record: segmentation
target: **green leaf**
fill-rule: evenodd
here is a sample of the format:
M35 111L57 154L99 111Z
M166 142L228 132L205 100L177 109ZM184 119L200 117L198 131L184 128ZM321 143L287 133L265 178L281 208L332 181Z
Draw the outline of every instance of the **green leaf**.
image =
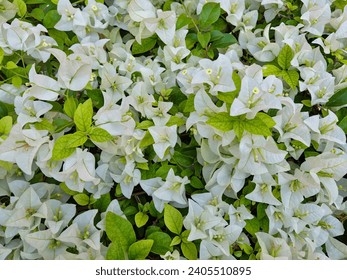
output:
M181 213L177 209L172 206L168 204L165 204L164 211L164 222L166 226L171 232L176 234L178 235L181 233L183 224L183 218Z
M197 249L194 243L192 242L183 243L185 242L181 243L181 249L184 257L185 257L189 260L196 260L197 258Z
M64 135L57 139L54 145L52 153L52 160L61 160L69 156L74 152L76 147L83 145L88 139L85 133L79 131L72 134L70 134Z
M186 15L187 14L182 13L177 19L176 26L176 30L178 30L185 26L186 26L190 24L191 24L192 20L191 18Z
M44 11L43 10L39 8L36 8L32 10L30 14L32 17L39 21L42 21L45 15Z
M45 15L43 19L43 24L47 29L50 28L54 28L54 27L58 21L59 21L61 17L58 13L57 10L49 10Z
M22 80L21 77L17 76L13 76L15 77L12 77L12 83L15 87L20 88L22 84Z
M25 2L22 0L14 0L13 3L14 4L16 5L18 9L17 13L20 17L24 17L27 11L27 7Z
M155 175L158 177L160 177L165 180L170 169L173 169L175 171L176 166L174 165L162 165L161 167L157 169Z
M294 53L290 46L286 44L281 50L277 58L277 61L280 67L285 70L289 69L289 68L291 65L291 60L293 59L294 55Z
M298 84L299 78L299 74L296 70L292 70L284 71L284 69L281 73L281 75L287 84L293 89L295 89Z
M345 88L340 90L339 90L335 93L334 94L329 100L326 104L328 106L332 107L343 106L347 104L347 88Z
M135 216L135 223L138 228L139 228L145 225L147 222L149 218L150 217L146 214L142 212L138 212Z
M6 104L0 101L0 118L4 117L9 115L8 109Z
M146 239L148 240L141 240L134 243L130 245L128 255L130 260L142 260L146 259L146 258L150 252L153 245L154 241L150 239Z
M338 125L347 135L347 116L343 118L338 124Z
M93 110L92 100L88 98L83 104L79 104L74 114L74 121L78 129L85 132L90 128L92 124Z
M147 38L141 40L141 44L135 41L134 42L132 46L132 54L135 55L142 54L153 49L157 42L157 38L154 36Z
M102 128L98 127L93 127L89 130L88 134L90 138L93 142L105 142L109 141L113 139L113 137L109 132Z
M126 219L112 212L107 212L106 217L106 233L108 237L112 242L116 242L121 246L123 250L127 252L130 245L134 243L136 240L136 235L131 223Z
M281 75L282 70L276 66L271 64L266 64L268 65L264 65L262 69L263 75L266 76L272 75L279 76Z
M226 132L232 130L234 126L235 121L237 121L237 118L235 117L230 116L227 112L220 112L210 117L208 121L206 123L224 132Z
M195 33L188 33L185 38L187 48L191 50L194 46L196 42L198 42L197 34Z
M77 98L71 96L67 96L65 100L64 101L64 105L63 109L67 116L68 116L72 119L73 119L75 112L78 106L78 102Z
M0 134L4 134L8 135L10 132L12 128L13 122L13 120L11 116L4 116L4 117L0 119Z
M271 116L267 115L268 114L261 112L259 112L257 113L255 118L258 119L259 119L266 124L267 127L270 128L274 127L276 124L276 123L272 118Z
M154 143L154 139L153 138L149 132L150 131L146 131L146 133L142 140L141 139L140 145L139 143L140 148L144 148L153 144Z
M84 206L88 205L90 200L89 201L89 197L88 195L83 193L80 193L73 196L73 197L75 201L76 201L78 205Z
M94 204L93 206L101 212L106 212L107 209L111 201L111 198L110 193L105 193L107 194L101 195L101 196Z
M235 121L234 124L233 129L235 134L239 140L241 139L245 129L245 125L243 121L237 120L239 121Z
M54 132L55 129L53 124L47 119L39 119L42 121L34 123L35 129L40 130L46 130L50 132Z
M170 246L174 246L180 244L181 242L182 241L180 236L175 236L172 240Z
M203 48L206 48L207 47L209 42L210 42L211 34L208 32L198 32L197 37L199 42Z
M255 236L255 232L256 233L260 231L260 226L258 218L254 218L250 220L246 220L246 224L245 228L247 232L251 234L253 236Z
M184 154L178 151L175 151L173 157L173 158L176 162L178 164L181 166L185 167L189 167L193 164L194 160L191 156Z
M9 70L15 69L18 68L17 64L12 61L8 61L6 64L6 68Z
M196 189L204 189L205 187L201 180L197 177L196 176L192 176L190 179L190 183L192 187L193 186Z
M214 3L210 2L212 3L206 3L203 7L201 12L199 15L199 24L202 28L206 28L210 26L215 22L217 21L220 15L220 4L218 3Z
M76 191L70 190L64 182L63 182L59 184L59 186L63 192L71 196L75 196L73 195L77 194L79 193Z
M188 97L187 102L186 100L185 106L183 112L186 113L193 112L195 111L194 102L195 95L194 94L190 94Z
M149 170L149 167L147 162L139 163L138 161L136 164L136 168L143 170Z
M164 255L166 252L171 250L171 245L170 247L171 242L171 238L167 233L156 231L158 232L154 232L149 235L148 235L147 239L150 239L154 241L153 246L152 244L151 252L156 253L154 254Z
M243 123L244 127L244 129L252 134L267 136L271 136L272 134L272 133L265 122L264 123L260 117L255 117L254 119L248 120Z
M225 35L225 33L220 32L222 31L216 30L212 30L211 33L211 37L210 41L212 42L223 38Z
M108 250L106 254L106 259L109 260L126 260L127 258L127 253L121 245L119 241L115 240L117 241L113 241L108 248Z
M177 125L178 127L183 125L186 124L186 121L183 119L177 116L171 116L169 120L166 124L166 126L170 126Z
M237 39L231 34L227 33L224 33L224 36L217 40L216 40L212 43L212 47L217 48L226 48L233 44L237 43Z
M136 127L136 128L140 129L145 130L154 125L155 124L151 121L149 120L146 120L142 121L143 122L137 124Z

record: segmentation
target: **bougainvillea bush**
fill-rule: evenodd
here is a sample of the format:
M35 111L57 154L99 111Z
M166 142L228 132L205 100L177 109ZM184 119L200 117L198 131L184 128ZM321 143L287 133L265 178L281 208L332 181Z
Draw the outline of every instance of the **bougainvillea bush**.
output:
M71 1L67 0L0 0L0 257L4 259L326 259L346 259L347 251L344 223L347 216L347 181L344 177L347 172L347 8L345 0L188 0L184 1L140 0Z

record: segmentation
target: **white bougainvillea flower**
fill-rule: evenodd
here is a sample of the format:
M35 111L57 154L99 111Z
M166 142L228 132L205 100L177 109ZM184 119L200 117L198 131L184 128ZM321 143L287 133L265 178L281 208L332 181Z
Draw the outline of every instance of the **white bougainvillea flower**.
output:
M210 205L216 207L221 214L222 215L227 212L228 208L229 205L225 202L222 199L224 188L223 186L216 186L212 188L211 188L209 192L205 193L194 194L190 197L201 206L206 205Z
M110 175L113 179L115 182L119 183L122 191L122 193L125 197L130 198L132 194L134 187L139 184L139 183L141 179L141 174L140 170L135 168L135 164L134 162L130 162L126 164L124 168L121 172L122 173L118 172L116 173L118 174L110 173Z
M147 18L143 21L147 29L153 33L155 32L162 41L166 44L168 44L173 41L175 35L176 23L176 15L174 11L163 11L159 9L158 11L157 9L157 17L153 18Z
M325 25L330 21L331 15L330 4L326 3L326 1L304 1L305 4L302 9L302 14L301 19L302 19L304 24L304 28L301 31L308 32L314 35L321 36L323 33ZM319 5L318 3L322 3L324 5ZM304 10L305 11L306 10L307 11L303 13ZM314 2L316 3L311 3Z
M240 159L237 165L238 169L244 172L255 175L259 175L264 174L269 172L269 166L274 165L276 166L282 162L286 156L287 152L279 149L276 144L272 137L265 138L261 136L255 135L251 135L247 133L242 136L239 147L239 152L235 156ZM287 168L289 169L289 165Z
M282 0L262 0L261 3L262 6L266 9L264 13L265 18L266 22L269 22L273 20L279 12L285 10L285 8L284 4Z
M154 178L149 179L145 180L142 180L139 182L141 186L141 187L147 194L151 196L153 201L154 205L158 212L162 213L164 209L165 203L169 202L169 201L161 199L162 198L157 197L155 191L161 187L164 183L164 182L160 177L156 177Z
M104 129L108 131L112 136L123 135L130 136L134 135L134 130L136 125L135 121L132 117L132 115L129 111L129 104L127 99L122 99L121 105L116 104L119 99L119 95L108 92L103 92L104 101L104 105L94 116L95 121L95 125Z
M95 156L86 150L87 149L83 150L78 147L75 152L65 160L62 170L59 174L55 174L54 178L59 181L64 182L69 189L79 192L83 192L85 184L98 184L100 181L100 179L96 177L95 170Z
M280 188L281 196L281 200L284 206L288 208L290 207L294 207L300 204L305 198L310 197L317 194L320 190L320 183L317 177L313 177L310 173L304 172L299 169L295 169L294 175L286 173L278 173L278 184L282 187Z
M233 69L230 61L228 57L222 54L219 54L218 59L213 61L209 59L203 59L199 61L199 63L202 69L195 73L191 82L193 84L202 86L204 83L209 84L210 88L209 92L213 95L217 95L218 91L223 92L227 92L235 90L235 85L232 76Z
M246 114L247 118L251 119L255 117L256 113L262 110L267 111L272 108L275 109L281 109L282 107L279 99L274 96L273 94L269 93L267 87L262 86L263 81L262 78L255 78L247 76L244 76L241 82L241 88L238 97L234 101L231 106L230 111L230 116L236 116ZM271 79L269 76L265 79ZM267 88L267 91L263 90Z
M229 220L230 225L235 225L241 228L244 228L246 224L245 220L251 219L254 218L254 217L244 205L242 205L236 208L231 204L230 203L228 211L230 222Z
M129 102L129 106L130 104L136 111L140 112L143 117L146 116L146 112L151 112L152 107L152 103L155 102L153 95L148 94L145 83L141 81L142 82L137 82L131 90L131 93L127 98Z
M145 19L151 18L155 18L156 16L156 10L151 1L147 0L131 0L128 5L127 10L131 19L136 22L140 22L144 20Z
M333 32L334 33L329 34L328 37L324 38L318 38L311 42L319 45L323 48L325 54L329 54L332 52L334 52L342 48L342 44L337 38L337 34Z
M52 234L58 234L61 230L69 225L69 223L75 215L76 211L76 205L72 204L64 204L60 201L51 199L42 203L41 207L37 211L36 216L45 219L45 225L51 230Z
M270 41L269 36L270 24L268 24L263 31L263 36L257 36L263 30L259 29L254 32L248 31L244 31L246 32L241 31L239 37L239 42L242 48L248 49L251 54L258 60L262 62L269 62L274 60L278 55L280 51L279 45Z
M108 39L102 39L95 42L91 42L83 38L80 44L75 44L70 47L70 48L74 53L86 55L91 61L92 70L93 69L98 69L103 65L107 63L107 54L104 48L105 44L110 40Z
M62 88L66 88L74 91L78 91L84 89L84 88L90 80L92 72L91 64L85 61L89 61L88 57L84 55L75 55L73 54L68 56L62 51L58 49L50 49L50 51L58 60L60 64L57 75L59 84Z
M202 240L200 244L199 253L199 259L202 260L237 260L230 254L226 255L219 247L213 244L207 240Z
M11 2L6 0L2 0L0 4L0 24L2 24L13 18L16 14L18 10L17 6L12 3Z
M329 238L325 244L328 256L330 257L330 259L336 260L345 259L347 254L347 246L343 243L336 239L331 237L329 237Z
M290 248L284 239L271 236L271 235L264 232L257 232L256 235L257 238L261 249L260 259L265 260L281 260L279 259L286 260L291 259L292 256Z
M25 97L34 97L40 100L51 101L55 101L59 95L60 87L58 82L48 76L40 74L37 74L35 67L35 64L33 64L29 72L29 80L31 87L28 88L25 92Z
M94 210L89 210L84 212L80 214L75 218L70 226L61 233L56 239L67 244L71 246L85 247L86 246L91 248L95 250L100 250L100 237L101 233L94 225L94 220L97 213L97 209L92 209Z
M25 97L17 96L14 101L15 109L16 112L18 116L17 120L19 124L23 127L24 125L28 123L38 122L42 121L40 117L52 109L52 105L46 102L40 101L34 101L31 99L26 99L26 95Z
M35 216L35 214L42 204L39 196L36 191L32 187L28 187L20 196L16 202L14 208L11 212L11 214L5 222L4 225L6 227L5 234L4 238L12 238L22 230L20 229L28 230L32 230L36 228L40 224L41 218Z
M222 9L226 12L227 12L228 16L226 17L226 21L234 25L234 26L238 26L238 25L241 21L241 19L245 11L245 1L243 0L240 1L236 0L232 0L228 1L221 1L220 5Z
M308 118L304 121L307 126L314 132L311 139L319 143L322 141L331 141L340 144L346 143L346 136L343 130L337 125L338 119L336 115L331 111L329 109L327 117L322 118L317 115Z
M33 162L37 152L42 144L47 143L49 138L47 135L47 131L39 131L32 129L26 129L22 130L20 124L15 124L12 128L8 138L0 144L0 160L9 162L16 163L18 166L25 174L30 175L33 173Z
M24 85L23 87L23 85L18 88L11 84L4 83L6 84L0 84L0 101L4 103L11 104L13 105L14 103L15 97L20 96L22 92L24 92L26 88Z
M174 173L173 169L170 169L165 180L165 183L154 192L153 194L160 199L165 201L169 201L175 203L176 206L182 207L186 207L187 205L187 200L186 196L185 185L189 183L190 181L187 176L183 177L177 176Z
M226 256L230 256L230 247L239 237L242 231L242 227L241 227L234 225L229 225L225 227L220 226L220 227L217 226L213 228L208 230L209 236L207 240L211 243L219 248Z
M274 127L280 134L279 140L283 141L286 139L294 139L299 141L305 145L310 147L311 139L309 129L304 123L304 120L308 117L308 113L301 112L302 104L296 104L290 98L282 100L285 105L282 110L278 111L277 115L272 119L277 123Z
M163 159L168 148L174 148L177 142L177 125L174 125L169 127L165 126L152 126L148 128L148 130L153 138L154 142L153 146L154 150L160 159Z
M208 233L207 231L217 225L222 226L226 226L227 224L225 220L221 217L214 214L214 207L210 206L204 208L192 200L190 199L188 200L189 208L188 215L184 218L183 223L186 229L191 230L187 240L191 241L199 239L204 239L208 237Z
M47 260L51 260L55 259L60 255L64 253L69 246L65 243L57 239L57 235L53 233L50 229L45 229L47 230L43 230L23 235L22 238L31 246L36 249L39 254L43 259Z
M255 189L250 193L245 196L248 199L254 201L268 204L277 206L281 205L281 202L276 198L275 197L272 192L272 187L277 185L276 181L273 178L270 174L266 173L265 174L259 175L255 175L252 181L256 184Z
M61 17L54 27L58 30L65 31L69 31L73 30L74 21L74 17L78 9L73 7L70 1L68 0L59 0L57 6L57 11Z

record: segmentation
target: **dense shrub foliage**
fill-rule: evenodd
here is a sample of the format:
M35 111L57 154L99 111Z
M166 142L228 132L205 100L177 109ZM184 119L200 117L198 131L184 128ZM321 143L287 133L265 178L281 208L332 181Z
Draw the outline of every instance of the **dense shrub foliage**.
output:
M347 215L347 182L344 177L347 172L346 136L347 126L347 9L345 0L120 0L90 1L48 0L0 0L0 259L309 259L345 259L347 255L344 225Z

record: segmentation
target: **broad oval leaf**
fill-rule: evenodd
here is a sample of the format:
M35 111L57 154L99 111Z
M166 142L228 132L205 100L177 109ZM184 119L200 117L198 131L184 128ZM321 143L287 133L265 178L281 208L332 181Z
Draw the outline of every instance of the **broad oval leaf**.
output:
M183 219L182 215L177 209L172 206L168 204L166 204L164 208L164 222L167 228L173 233L174 233L178 235L181 233L183 224Z
M329 100L326 104L328 106L332 107L343 106L347 104L347 87L336 92Z
M134 243L130 245L128 253L128 256L130 260L142 260L146 259L146 258L150 252L153 245L154 241L150 239L146 239L148 240L141 240Z
M92 100L88 98L88 100L83 103L84 104L79 104L75 112L74 117L74 121L78 129L85 132L90 128L92 124L93 110Z
M204 28L208 27L218 20L221 11L220 10L220 4L218 3L206 3L203 7L201 12L199 16L199 23L202 28Z
M171 250L171 246L170 245L172 240L170 236L166 233L162 232L157 231L159 232L154 232L149 235L148 235L147 239L150 239L154 241L153 245L151 249L151 252L156 253L154 254L164 255L166 252Z
M108 237L112 242L116 242L118 244L122 247L124 251L128 250L130 245L134 243L136 241L136 237L135 232L131 223L126 219L112 212L107 212L106 217L106 233Z

